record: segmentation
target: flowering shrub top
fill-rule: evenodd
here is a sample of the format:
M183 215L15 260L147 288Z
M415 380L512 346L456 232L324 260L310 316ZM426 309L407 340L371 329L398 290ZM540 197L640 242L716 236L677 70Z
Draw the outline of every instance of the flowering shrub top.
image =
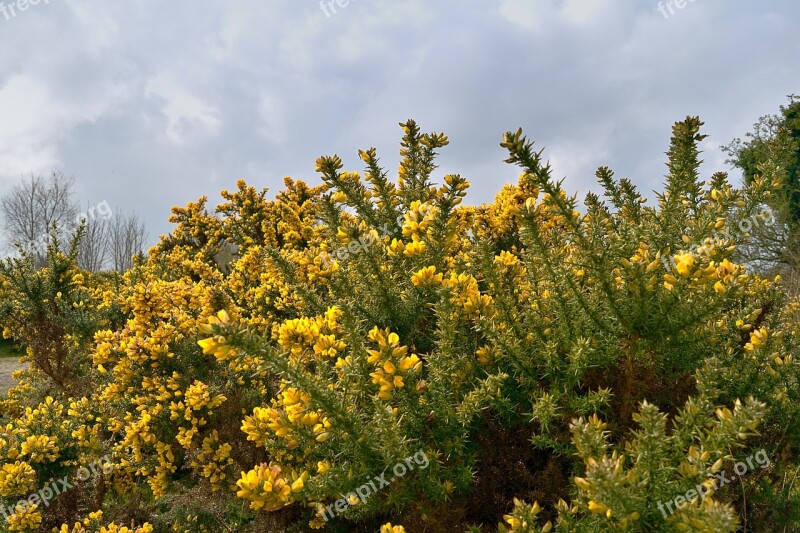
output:
M347 172L338 156L317 159L323 184L315 188L290 180L274 200L242 181L211 214L205 198L173 211L174 229L124 276L91 276L76 269L70 255L52 248L49 267L38 271L22 259L2 267L2 318L6 334L25 346L34 366L2 405L0 498L10 506L49 480L107 454L114 467L60 495L47 505L12 509L8 526L20 530L94 531L106 511L116 523L141 522L140 531L283 531L290 527L339 529L358 524L387 531L447 531L494 527L504 531L692 530L735 531L744 521L791 525L798 490L782 482L797 463L798 413L797 328L800 302L787 300L778 281L761 277L737 262L736 249L747 233L740 222L770 223L760 206L769 193L769 175L738 191L719 173L703 184L699 179L700 120L691 117L674 126L665 190L651 207L630 183L603 167L596 173L606 199L590 193L581 209L520 131L505 134L502 145L522 172L517 184L504 186L492 205L462 206L469 183L455 174L434 185L435 155L449 142L442 133L423 134L412 120L405 123L398 180L390 181L373 148L359 152L365 172ZM742 479L737 490L710 490L667 515L658 506L726 470L752 446L762 446L775 460L757 476ZM423 468L392 468L419 451L431 461ZM356 488L381 479L364 497ZM132 531L112 524L98 531Z

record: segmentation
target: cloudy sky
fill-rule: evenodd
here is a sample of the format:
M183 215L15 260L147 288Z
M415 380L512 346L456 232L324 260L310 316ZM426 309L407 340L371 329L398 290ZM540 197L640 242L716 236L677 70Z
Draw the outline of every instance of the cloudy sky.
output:
M442 173L461 173L472 182L470 202L490 201L503 183L517 179L517 170L502 163L503 153L498 144L504 131L521 127L541 145L570 190L584 192L594 185L594 169L606 164L647 191L659 186L672 122L697 113L705 120L707 173L726 168L719 147L748 131L759 115L775 112L788 93L800 93L800 4L795 0L693 0L660 12L658 0L353 0L322 9L317 0L44 0L24 8L28 0L4 0L0 18L0 195L23 176L57 169L76 178L77 200L84 204L107 203L144 216L152 239L169 229L169 209L207 194L215 203L221 188L233 188L237 178L278 191L285 175L317 183L313 167L317 155L339 153L348 169L361 170L357 149L376 145L387 167L396 169L400 121L413 117L427 131L444 131L452 140L440 159Z

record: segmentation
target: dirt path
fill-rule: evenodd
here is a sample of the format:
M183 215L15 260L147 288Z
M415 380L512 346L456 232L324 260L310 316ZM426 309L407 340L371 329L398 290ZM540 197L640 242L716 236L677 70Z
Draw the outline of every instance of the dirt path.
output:
M13 372L24 367L24 365L19 363L16 358L0 358L0 395L5 395L6 391L14 385L14 381L12 377Z

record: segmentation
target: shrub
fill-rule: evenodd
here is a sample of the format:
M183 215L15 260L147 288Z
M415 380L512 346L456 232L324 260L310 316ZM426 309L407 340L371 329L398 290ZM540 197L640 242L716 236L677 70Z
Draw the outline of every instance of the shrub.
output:
M158 531L404 530L490 530L527 531L770 530L797 524L798 494L791 477L797 467L798 417L797 329L800 301L788 299L778 280L765 279L733 261L736 247L748 238L737 222L768 223L759 211L770 177L737 190L718 172L706 184L699 181L701 122L691 117L674 125L665 187L652 208L630 182L601 167L596 174L606 200L588 193L582 211L521 131L506 133L501 144L521 173L517 184L504 186L492 204L463 207L468 181L453 174L434 184L436 153L449 143L442 133L422 133L413 120L405 123L398 180L390 181L374 149L359 151L365 173L345 171L339 156L321 157L316 163L324 184L314 188L289 180L275 199L241 181L212 215L205 199L172 211L176 229L121 278L80 278L72 257L52 249L49 267L39 271L21 260L3 268L5 317L26 316L58 325L58 336L11 326L6 333L27 347L35 367L3 405L7 424L0 434L3 457L0 497L11 504L48 480L107 456L112 466L55 498L51 505L16 511L18 530L64 526L100 510L118 524L133 522ZM71 361L65 378L44 368L50 360ZM52 349L36 348L42 337L55 341Z

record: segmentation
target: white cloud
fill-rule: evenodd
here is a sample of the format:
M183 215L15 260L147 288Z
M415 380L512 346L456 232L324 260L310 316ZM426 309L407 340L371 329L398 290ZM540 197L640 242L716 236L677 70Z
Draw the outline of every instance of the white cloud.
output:
M611 17L625 16L629 11L624 2L609 0L501 0L499 9L499 13L511 23L536 32L542 30L565 24L569 26L578 26L599 25Z
M537 30L542 28L549 15L552 11L549 6L550 0L541 1L521 0L502 0L499 9L499 13L509 21L530 30Z
M433 8L420 0L412 0L401 2L381 0L373 3L363 2L362 6L353 4L351 9L360 8L359 16L348 19L346 29L340 33L336 41L336 49L342 60L349 63L356 63L367 58L386 53L398 45L394 30L400 28L408 30L425 27L433 18ZM412 48L414 43L408 42L407 47Z
M263 136L275 143L281 144L286 141L286 125L279 99L273 95L265 94L261 96L258 108L258 112L263 122L259 130Z
M578 140L565 140L548 147L544 155L549 161L552 166L554 178L558 179L566 178L566 189L571 192L579 190L584 192L595 184L594 172L597 168L606 164L612 154L604 137L584 137Z
M110 110L121 95L110 86L104 93L106 98L60 98L59 92L44 82L20 74L11 77L0 90L0 115L2 122L0 129L0 175L14 178L24 174L47 171L59 165L61 160L59 146L77 126L93 122Z
M584 25L592 23L598 24L605 18L604 14L611 12L621 13L627 10L622 2L609 0L565 0L561 11L563 15L569 22L579 25Z
M170 75L163 73L148 80L145 89L145 96L156 96L162 103L161 110L166 119L165 132L168 139L177 144L182 144L192 137L216 135L222 123L218 110L193 94Z
M118 43L122 35L120 23L121 17L129 14L118 9L114 11L112 3L81 2L68 4L79 30L81 37L80 42L85 52L96 55L111 48Z

